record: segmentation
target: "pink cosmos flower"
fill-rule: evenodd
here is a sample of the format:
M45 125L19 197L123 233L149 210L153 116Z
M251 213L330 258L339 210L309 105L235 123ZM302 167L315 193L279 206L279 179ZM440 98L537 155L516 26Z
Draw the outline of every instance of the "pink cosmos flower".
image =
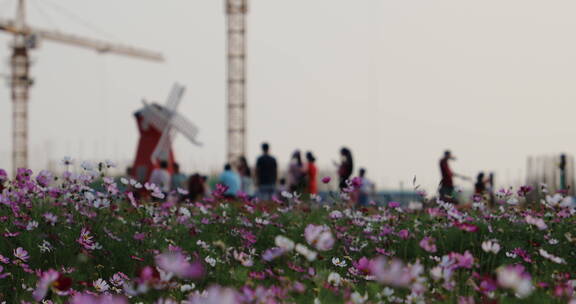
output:
M460 223L455 224L455 227L467 232L474 232L478 231L479 228L475 225L470 223L464 222Z
M92 237L90 233L90 230L86 228L82 228L80 235L80 236L77 240L77 241L83 248L88 250L92 250L96 249L96 244Z
M36 180L37 182L40 186L45 187L49 185L53 178L53 177L52 173L46 170L43 170L37 175Z
M14 256L19 259L25 262L29 259L29 255L28 252L21 247L19 247L13 251Z
M37 287L32 294L33 298L37 301L41 301L46 295L50 289L54 290L59 294L66 294L66 291L68 291L72 285L72 280L69 278L64 276L57 271L52 269L50 269L44 272L43 272L37 285Z
M161 269L167 272L172 273L178 277L187 279L190 278L199 278L203 276L204 271L203 267L201 263L196 261L192 263L188 262L185 256L179 252L169 251L159 255L155 258L157 266Z
M206 290L206 295L194 293L188 300L190 304L235 304L240 303L240 297L238 293L234 289L221 287L217 285L213 285Z
M279 247L274 247L267 249L262 255L262 257L264 260L269 262L279 257L285 253L286 251L283 249Z
M250 267L254 265L253 260L250 255L247 254L243 252L238 252L235 250L234 249L233 255L236 260L240 262L243 266L248 267Z
M384 257L379 257L371 261L370 266L370 270L372 274L378 282L388 285L396 287L409 287L412 280L412 277L409 270L404 264L403 262L397 259L389 260Z
M57 216L49 212L43 215L46 221L53 226L56 224L57 220Z
M471 269L474 263L474 258L471 253L467 250L464 254L456 253L458 252L453 252L449 254L450 258L456 261L454 268L464 268Z
M11 273L3 273L4 269L4 267L2 266L0 266L0 279L3 279L11 275Z
M524 298L528 296L533 292L534 288L532 283L530 274L526 272L524 266L520 265L509 265L500 267L496 270L497 276L497 280L500 286L507 288L512 289L519 298Z
M140 241L144 240L146 237L146 235L147 234L139 232L141 233L135 233L133 237L135 240Z
M0 262L5 263L3 264L8 264L10 263L10 259L2 255L0 255Z
M371 273L371 261L367 258L365 257L361 257L357 262L353 261L353 264L354 268L358 274L360 274L367 275Z
M7 179L8 181L8 176L5 170L4 169L0 169L0 184L4 183Z
M115 295L109 295L109 294L97 296L86 294L81 293L73 296L69 304L128 304L128 300L124 297Z
M125 281L129 280L128 276L125 274L121 272L118 272L114 274L109 280L111 284L117 287L119 287L123 286Z
M421 248L422 248L428 252L433 253L437 251L437 248L434 242L435 242L435 239L431 237L426 236L421 240L419 244Z
M531 215L527 215L525 218L525 221L529 224L536 226L538 229L543 230L547 229L548 228L543 219L530 216Z
M401 203L392 201L388 203L388 207L391 208L396 208L400 207L400 204Z
M322 251L326 251L330 250L334 246L335 240L329 227L325 225L317 225L309 224L305 229L304 234L305 238L309 245L314 246L317 250Z
M402 239L408 239L410 237L410 233L407 229L403 229L399 231L398 234Z

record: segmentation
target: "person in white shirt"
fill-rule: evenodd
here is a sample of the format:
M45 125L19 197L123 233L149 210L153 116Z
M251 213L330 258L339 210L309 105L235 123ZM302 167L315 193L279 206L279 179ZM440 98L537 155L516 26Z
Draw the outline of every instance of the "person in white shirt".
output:
M167 169L169 164L165 161L160 161L160 167L153 170L152 174L151 174L149 182L154 184L158 186L164 193L168 193L170 191L171 183L171 178L170 174Z

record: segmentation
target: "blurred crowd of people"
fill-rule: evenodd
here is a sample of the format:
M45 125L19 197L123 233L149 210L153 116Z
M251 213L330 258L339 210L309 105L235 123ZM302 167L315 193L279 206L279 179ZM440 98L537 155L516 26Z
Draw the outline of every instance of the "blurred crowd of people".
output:
M270 145L262 142L261 149L261 154L257 159L255 165L252 169L245 156L241 156L234 164L228 163L224 165L223 170L218 176L215 183L225 187L224 196L230 198L234 198L241 195L256 197L261 200L272 200L274 195L279 196L285 191L313 197L318 196L320 179L315 154L310 151L303 153L299 150L295 150L292 154L284 176L279 176L279 168L276 158L270 154ZM178 164L174 164L174 173L170 174L167 162L161 161L158 168L154 169L148 182L154 183L166 194L179 188L187 191L186 199L197 200L209 194L211 189L208 185L208 177L197 173L188 176L180 171ZM354 164L351 151L345 147L340 150L340 162L334 162L337 172L339 189L349 188L354 170ZM374 184L366 178L366 169L361 168L356 179L360 184L354 193L352 199L359 205L367 205L371 199L374 191Z

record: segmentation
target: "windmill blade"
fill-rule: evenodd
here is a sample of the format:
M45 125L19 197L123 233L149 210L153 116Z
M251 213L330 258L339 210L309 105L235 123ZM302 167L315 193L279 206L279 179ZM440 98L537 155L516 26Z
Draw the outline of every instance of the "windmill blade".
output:
M156 160L163 160L167 161L169 158L170 148L173 136L173 132L172 128L168 126L164 130L157 145L156 146L154 151L151 156L151 161L156 164Z
M175 83L170 93L166 104L166 108L170 111L175 112L178 106L181 101L185 91L185 87L177 83Z
M176 112L171 122L173 128L184 135L184 136L194 144L198 146L202 145L196 138L199 132L199 128L189 120L183 116L177 113Z

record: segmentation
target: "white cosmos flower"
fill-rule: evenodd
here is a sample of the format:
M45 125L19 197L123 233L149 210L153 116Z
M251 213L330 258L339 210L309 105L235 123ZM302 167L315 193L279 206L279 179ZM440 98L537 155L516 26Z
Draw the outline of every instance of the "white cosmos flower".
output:
M357 304L361 304L365 303L368 298L368 295L366 294L363 296L359 293L355 291L351 296L352 303Z
M99 292L104 292L108 290L109 290L109 284L104 280L100 278L99 279L93 282L93 287Z
M493 252L491 253L496 254L500 251L501 247L495 240L490 240L483 242L482 245L481 244L483 251L488 252Z
M328 283L333 286L337 287L341 285L342 279L339 273L331 272L328 277L327 280Z
M53 248L51 244L48 241L44 240L43 240L42 244L38 246L41 252L42 253L47 252L51 252L52 248Z
M311 250L304 245L300 244L297 244L295 247L296 252L304 256L310 262L315 260L317 256L317 254L315 251Z
M332 262L335 266L342 267L346 267L347 265L346 261L344 259L340 260L339 258L335 257L332 258Z
M191 284L185 284L180 286L180 291L182 292L186 292L194 289L195 288L195 284L193 283L189 283Z
M118 165L113 161L108 159L106 160L104 161L106 162L104 162L107 167L110 168L114 168Z
M99 199L94 200L93 204L95 208L108 208L110 205L110 201L106 199L102 199L98 198Z
M216 263L216 259L209 256L208 255L205 259L206 262L213 267L215 267Z
M66 166L71 165L72 165L74 161L71 156L66 156L62 159L61 163Z
M539 249L539 252L541 256L554 262L554 263L561 264L566 264L566 261L562 258L556 256L547 252L547 251L543 249Z
M190 211L185 207L180 207L179 209L179 213L183 216L188 217L192 216L191 215Z
M280 235L277 235L275 239L275 245L285 250L286 251L291 251L293 250L295 246L294 242L290 239L284 236Z
M33 220L33 221L28 222L26 229L26 230L30 231L33 230L38 227L38 222Z
M93 171L95 167L95 165L91 162L87 161L83 161L81 164L81 166L84 170L89 171Z

